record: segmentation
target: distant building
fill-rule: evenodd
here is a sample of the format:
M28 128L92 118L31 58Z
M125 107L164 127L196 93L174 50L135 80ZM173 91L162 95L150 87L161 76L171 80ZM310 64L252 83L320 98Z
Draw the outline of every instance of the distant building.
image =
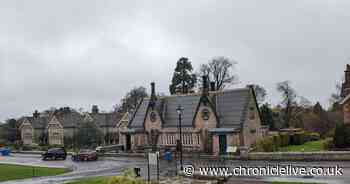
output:
M104 144L114 144L118 142L118 132L119 129L117 127L123 122L128 121L127 113L100 113L97 106L93 106L91 113L86 113L82 114L68 107L41 114L36 111L32 114L34 115L29 117L24 117L18 120L20 124L19 128L21 135L21 139L24 145L39 144L40 140L46 137L47 143L51 145L64 145L64 140L67 138L73 139L75 134L78 130L80 125L84 123L91 122L95 123L100 130L104 136L108 136L108 140L104 139L103 138Z
M349 63L346 67L345 74L345 80L343 84L342 83L341 95L342 99L340 103L342 107L344 119L344 123L346 124L350 124L350 66Z
M220 91L209 90L205 77L201 93L167 96L156 96L154 83L151 84L152 90L151 97L142 100L131 119L128 129L122 132L121 143L124 144L126 149L131 151L148 147L174 148L179 137L179 123L177 109L180 104L183 109L182 120L182 140L184 149L188 151L211 152L215 154L224 154L229 146L242 147L249 147L257 141L262 135L260 114L253 88L249 86L245 88Z

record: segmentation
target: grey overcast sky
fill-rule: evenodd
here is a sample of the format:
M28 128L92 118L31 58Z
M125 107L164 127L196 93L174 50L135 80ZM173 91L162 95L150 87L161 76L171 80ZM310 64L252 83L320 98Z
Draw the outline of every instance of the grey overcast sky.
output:
M51 107L70 106L90 110L91 104L98 104L102 110L110 110L131 87L143 85L148 88L151 81L156 81L157 91L168 93L168 87L177 59L182 56L189 57L196 68L214 56L226 56L238 61L236 70L241 82L241 86L251 83L260 84L267 89L270 102L276 103L281 99L275 89L276 83L285 80L290 80L299 94L314 102L318 101L327 106L329 97L334 90L336 82L341 80L346 63L350 63L350 0L220 0L209 0L183 1L177 0L127 1L109 0L100 1L76 0L72 1L64 0L57 1L37 0L3 0L0 7L0 121L8 118L31 114L35 109L44 110Z

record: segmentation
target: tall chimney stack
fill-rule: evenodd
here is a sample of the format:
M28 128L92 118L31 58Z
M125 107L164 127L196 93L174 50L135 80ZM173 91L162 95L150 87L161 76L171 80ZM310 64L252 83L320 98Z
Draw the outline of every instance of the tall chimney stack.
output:
M35 118L38 118L40 116L40 112L39 114L38 110L35 110L33 114L34 119Z
M94 114L98 114L99 113L99 109L97 105L93 105L92 108L92 113Z
M155 82L151 82L151 97L155 96Z
M156 100L157 100L155 92L155 82L151 82L151 94L150 105L152 109L155 107Z
M208 77L205 75L203 75L202 78L202 95L204 96L208 95Z
M216 89L215 82L210 82L210 91L216 91Z

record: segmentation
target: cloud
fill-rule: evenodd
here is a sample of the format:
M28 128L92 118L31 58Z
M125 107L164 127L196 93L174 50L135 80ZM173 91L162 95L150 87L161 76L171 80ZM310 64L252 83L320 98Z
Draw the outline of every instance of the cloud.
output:
M176 60L183 55L189 57L196 68L213 57L223 55L231 58L239 62L236 69L242 84L257 83L267 88L270 102L279 103L279 95L275 89L275 83L289 79L300 95L307 97L314 102L320 101L327 106L329 96L335 89L335 82L341 79L345 65L348 61L350 47L348 34L350 30L349 17L350 2L343 0L332 1L326 0L317 0L285 1L275 0L215 1L211 0L189 1L132 1L123 2L119 1L49 1L41 0L27 1L3 1L0 10L0 87L0 120L32 113L36 109L43 110L53 106L67 105L78 108L83 107L87 110L94 104L99 104L102 109L109 110L132 87L142 85L147 87L151 81L156 81L158 92L167 92Z

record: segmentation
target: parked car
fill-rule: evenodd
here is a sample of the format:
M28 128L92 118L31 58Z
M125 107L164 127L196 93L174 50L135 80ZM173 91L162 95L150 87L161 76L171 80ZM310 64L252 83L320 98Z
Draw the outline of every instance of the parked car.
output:
M50 149L44 153L42 155L42 159L45 160L56 160L61 159L65 160L67 156L67 152L66 151L64 148L52 148Z
M74 153L72 156L72 160L75 161L96 161L98 158L97 152L93 150L83 149L78 152L79 153Z
M108 152L115 152L122 151L124 150L124 146L122 145L111 145L107 146L100 146L95 149L97 153L103 153L101 154Z

